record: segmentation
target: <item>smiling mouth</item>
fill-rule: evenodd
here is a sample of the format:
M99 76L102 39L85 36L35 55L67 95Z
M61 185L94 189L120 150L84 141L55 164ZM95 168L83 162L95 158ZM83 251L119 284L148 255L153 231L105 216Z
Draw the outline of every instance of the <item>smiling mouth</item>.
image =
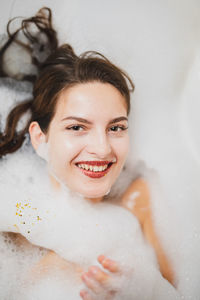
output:
M99 161L91 161L87 162L80 162L75 165L83 172L84 176L85 175L92 178L99 178L104 176L108 173L110 169L113 164L113 162L103 161L105 162Z

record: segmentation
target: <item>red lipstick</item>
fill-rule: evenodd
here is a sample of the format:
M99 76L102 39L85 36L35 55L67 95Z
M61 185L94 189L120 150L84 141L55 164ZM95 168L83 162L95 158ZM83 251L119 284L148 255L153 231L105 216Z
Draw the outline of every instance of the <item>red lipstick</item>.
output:
M113 163L112 163L108 161L81 161L76 164L80 171L82 171L84 175L85 175L91 178L100 178L106 175L109 171ZM88 170L81 168L78 165L80 164L85 164L95 166L101 166L108 165L108 166L105 170L99 171L94 171Z
M81 161L75 164L85 164L95 166L101 166L106 165L112 162L110 161Z

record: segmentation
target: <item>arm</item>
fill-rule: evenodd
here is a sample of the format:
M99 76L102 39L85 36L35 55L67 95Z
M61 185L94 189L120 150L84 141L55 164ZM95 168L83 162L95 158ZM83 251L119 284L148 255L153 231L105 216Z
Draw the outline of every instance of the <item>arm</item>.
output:
M73 263L69 262L63 258L61 257L53 251L50 250L41 260L31 269L31 276L37 280L38 279L40 280L41 278L50 275L48 274L52 274L55 272L63 273L64 276L68 276L72 273L69 272L76 272L81 274L82 270L79 266Z
M172 284L174 284L174 276L173 272L172 267L167 257L160 241L156 232L153 222L151 206L150 201L150 193L147 184L143 178L139 178L132 182L132 183L124 194L122 198L122 205L133 213L137 218L141 226L144 236L153 247L155 251L160 268L160 271L164 278L165 278Z

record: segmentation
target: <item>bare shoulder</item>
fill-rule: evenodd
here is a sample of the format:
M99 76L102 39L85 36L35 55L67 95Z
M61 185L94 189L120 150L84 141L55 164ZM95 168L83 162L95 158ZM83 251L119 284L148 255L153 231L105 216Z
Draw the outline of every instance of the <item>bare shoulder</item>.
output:
M135 215L139 222L141 226L142 231L145 237L154 249L156 254L162 275L173 285L174 279L174 274L172 266L164 250L159 237L156 231L153 218L150 197L150 191L147 182L142 178L138 178L132 182L122 197L122 206L129 210Z
M142 178L137 178L137 179L133 181L125 192L122 197L121 204L126 208L132 212L138 219L142 226L144 222L150 213L150 194L147 182Z

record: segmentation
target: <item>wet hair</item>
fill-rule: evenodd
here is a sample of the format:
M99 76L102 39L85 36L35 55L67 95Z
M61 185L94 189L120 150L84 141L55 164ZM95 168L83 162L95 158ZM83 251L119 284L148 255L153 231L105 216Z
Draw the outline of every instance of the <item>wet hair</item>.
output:
M13 20L9 21L7 28L8 38L6 42L0 50L0 76L4 77L9 75L5 67L5 55L11 44L16 43L30 53L33 67L38 71L31 74L20 75L20 80L30 80L33 84L33 98L19 104L11 110L7 118L6 124L4 132L0 132L0 157L8 153L11 153L20 148L28 132L29 125L33 121L37 121L45 134L48 130L49 125L54 115L57 101L61 92L68 88L81 83L96 82L108 83L114 86L125 97L127 108L127 114L130 110L130 92L134 90L134 84L128 75L121 69L109 61L105 56L98 52L94 51L87 51L78 56L75 53L71 45L67 44L58 46L57 34L52 25L52 14L49 8L44 7L33 17L22 20L21 25L14 33L10 33L10 25ZM19 132L16 129L18 123L24 113L30 111L30 117L24 129ZM21 33L26 39L26 43L18 38Z

